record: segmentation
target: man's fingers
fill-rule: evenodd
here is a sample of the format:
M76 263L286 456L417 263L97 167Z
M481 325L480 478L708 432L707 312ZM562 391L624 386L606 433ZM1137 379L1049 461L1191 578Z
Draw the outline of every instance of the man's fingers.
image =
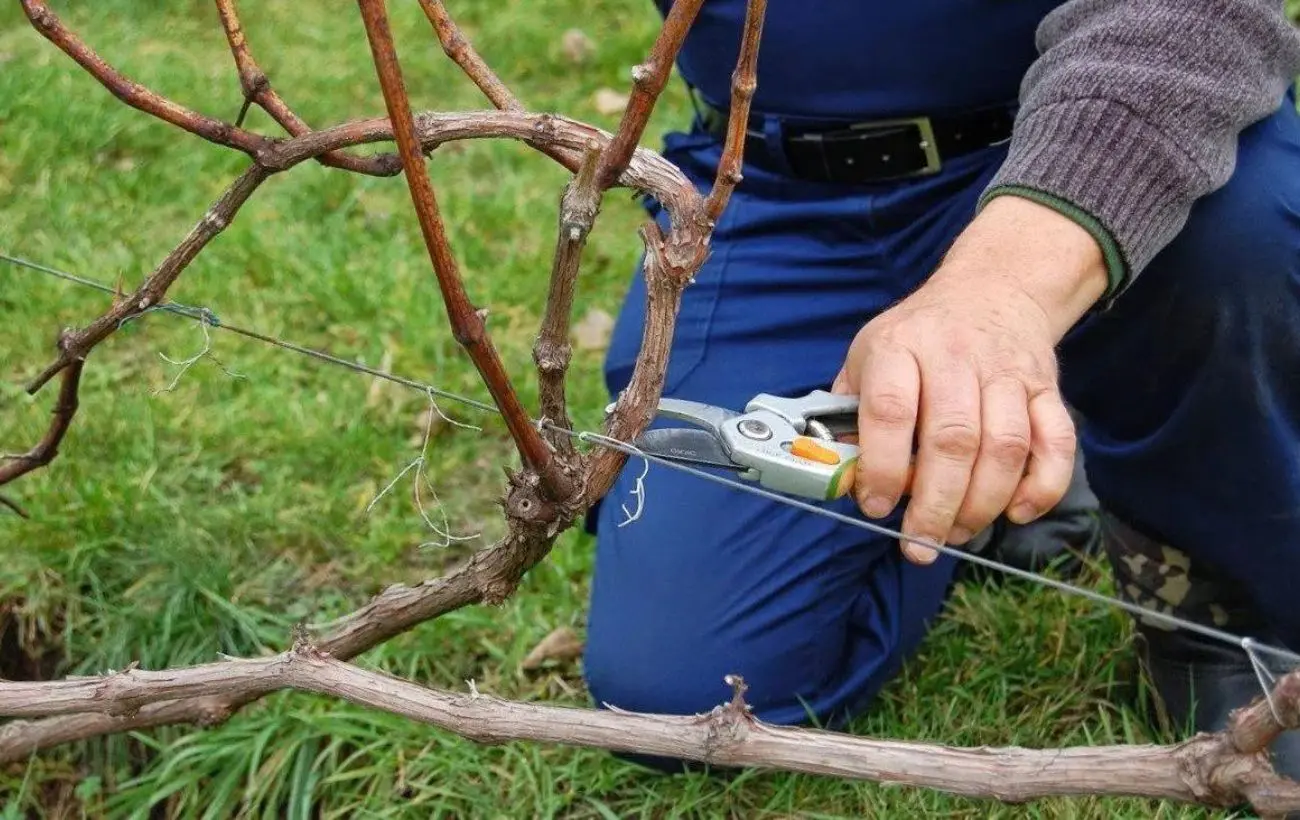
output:
M851 395L852 389L847 370L842 366L837 373L833 381L829 392L840 395Z
M831 394L842 395L853 395L854 391L849 379L848 371L842 366L833 381L830 390ZM858 444L858 435L855 429L853 432L846 432L836 436L836 440L844 443L853 444Z
M920 374L916 360L909 351L880 345L865 356L859 375L858 445L860 452L855 481L854 492L858 505L868 517L883 518L892 511L906 489L920 395Z
M909 502L902 526L905 534L938 542L946 542L971 480L971 473L979 451L981 435L980 385L974 369L959 365L922 373L924 397L921 410L916 469ZM906 541L903 548L909 560L924 564L932 563L938 555L934 551Z
M1032 432L1028 471L1016 490L1007 512L1007 518L1016 524L1025 524L1039 517L1057 505L1068 490L1073 474L1073 464L1076 452L1076 438L1074 424L1059 393L1052 389L1038 393L1031 398L1028 409Z
M980 448L963 504L956 517L956 526L948 538L951 543L962 544L989 525L1006 509L1023 476L1031 447L1031 429L1026 388L1018 378L1008 376L992 381L983 388L981 402L981 437Z

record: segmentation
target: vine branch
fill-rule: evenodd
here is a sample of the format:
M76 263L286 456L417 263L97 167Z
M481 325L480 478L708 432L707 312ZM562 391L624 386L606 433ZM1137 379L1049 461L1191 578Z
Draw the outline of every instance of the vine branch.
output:
M233 148L255 157L273 143L270 139L225 122L193 111L129 79L108 64L76 35L64 26L43 0L21 0L23 10L35 29L80 65L116 97L127 105L217 144Z
M524 106L481 57L461 31L440 0L418 0L436 35L445 54L455 63L499 111L524 111ZM579 159L575 154L546 142L525 139L528 144L559 163L571 172L576 172Z
M418 624L471 604L499 604L511 595L524 574L547 555L557 534L572 521L538 492L536 475L512 475L503 502L509 528L504 539L479 551L465 565L448 576L414 585L393 584L361 608L314 631L325 635L316 644L336 658L351 658ZM0 762L12 761L55 746L102 735L179 724L211 726L222 722L260 695L210 696L153 703L126 717L83 712L0 726ZM461 114L424 113L414 118L420 145L425 152L449 141L479 138L542 140L553 150L575 153L595 142L602 145L609 136L591 126L558 116L505 112L476 112ZM655 197L667 210L671 227L667 239L656 232L653 259L663 256L663 247L706 248L708 223L703 214L703 199L680 170L653 152L638 148L620 183ZM627 411L611 419L620 429L637 429L647 423L657 403L684 278L653 277L647 320L655 343L638 359L632 383L620 399ZM264 157L263 169L271 174L285 171L326 151L393 139L391 121L378 118L347 123L284 141ZM588 475L608 467L610 460L597 457L586 466ZM584 478L583 504L593 493L592 479Z
M539 400L542 419L567 428L571 427L566 400L566 378L572 352L569 335L575 288L583 250L600 207L601 195L595 184L600 152L599 144L594 141L587 146L582 165L561 196L558 231L546 306L540 332L535 342L533 353L539 381ZM574 456L573 439L565 434L549 431L548 443L566 458Z
M435 192L429 179L387 17L385 0L358 0L373 58L416 213L442 295L455 339L464 347L477 368L502 415L525 463L538 473L551 499L566 500L573 495L573 480L556 460L524 408L486 331L483 316L471 303L466 293L443 225Z
M46 432L38 442L25 453L0 457L0 487L36 469L46 466L54 459L79 407L79 387L85 360L76 359L63 371L60 391ZM26 517L25 512L16 503L0 497L0 501L22 517ZM59 347L62 351L68 342L70 335L66 332L60 335Z
M60 340L58 357L29 383L26 389L29 394L35 394L52 378L75 361L83 361L93 348L118 329L128 319L141 314L162 302L168 289L205 246L225 229L251 195L270 176L271 170L254 164L240 175L213 204L190 232L130 296L116 301L112 308L84 329L65 334Z
M261 164L248 169L217 201L178 247L169 253L150 277L130 296L124 296L86 328L65 334L58 358L26 387L33 395L56 374L81 359L120 328L126 320L158 304L189 262L227 223L266 176L278 174L328 151L393 139L392 124L385 118L374 118L346 123L280 142L261 157ZM415 118L421 147L427 152L446 142L481 138L513 139L536 146L546 154L577 155L594 141L604 145L609 136L593 126L554 115L505 112L472 112L468 113L423 113ZM652 196L665 205L672 223L671 242L684 247L707 248L709 223L703 216L703 200L680 171L654 152L639 149L619 183ZM670 340L679 293L656 292L650 302L652 322L669 325L655 336ZM647 422L659 394L645 394L635 404L645 413L629 419L632 429ZM648 360L644 373L651 374L666 363L667 347L662 345Z
M523 105L477 53L446 10L441 0L419 0L420 6L432 26L445 54L467 75L497 109L511 111L524 111Z
M707 199L705 208L710 220L716 223L725 209L735 188L743 180L741 172L746 131L753 97L756 89L757 62L766 8L766 0L750 0L747 6L743 35L737 64L732 76L732 97L723 154L718 167L714 186Z
M244 100L235 124L241 127L250 104L257 104L292 136L300 136L313 130L287 104L273 88L268 77L251 55L237 11L235 0L215 0L218 14L237 68ZM363 174L382 177L395 175L401 171L401 162L398 156L390 153L371 157L358 157L339 152L329 152L316 157L317 161L324 165Z
M478 693L458 694L427 688L387 674L358 668L300 640L292 650L268 658L240 659L156 672L133 668L111 675L53 682L0 684L0 715L94 714L125 722L151 704L225 696L245 700L285 688L318 693L436 726L482 744L526 740L694 761L720 767L747 766L924 787L973 798L991 798L1008 803L1023 803L1051 796L1103 795L1162 799L1227 808L1246 803L1266 818L1300 809L1300 784L1278 777L1261 754L1241 751L1236 739L1247 724L1272 734L1295 727L1296 705L1291 701L1288 726L1279 725L1263 697L1237 713L1224 732L1199 735L1173 746L1121 745L1038 750L1018 747L959 749L932 744L869 739L831 731L770 725L753 716L744 700L747 684L738 676L727 676L733 697L704 715L660 715L515 702ZM1294 698L1300 685L1300 671L1282 679L1273 699ZM0 750L12 745L7 733L14 724L0 729Z
M604 152L597 173L598 185L602 190L611 186L621 173L641 138L660 94L667 83L679 52L704 0L674 0L665 17L663 25L646 61L634 67L632 71L633 89L614 138Z

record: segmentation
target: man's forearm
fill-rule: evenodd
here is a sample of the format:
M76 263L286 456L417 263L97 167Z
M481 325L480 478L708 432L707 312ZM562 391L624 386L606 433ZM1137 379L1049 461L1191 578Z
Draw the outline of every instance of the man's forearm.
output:
M1001 194L1017 194L1046 204L1074 219L1097 238L1111 276L1106 298L1117 295L1181 229L1194 202L1222 186L1232 174L1240 131L1276 111L1288 84L1300 73L1300 32L1287 21L1281 0L1070 0L1047 17L1038 31L1039 60L1031 67L1022 85L1021 106L1007 160L985 193L984 202Z

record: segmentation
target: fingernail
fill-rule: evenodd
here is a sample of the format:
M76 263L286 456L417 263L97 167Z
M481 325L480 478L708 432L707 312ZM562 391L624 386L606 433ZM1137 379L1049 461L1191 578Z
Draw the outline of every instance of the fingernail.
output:
M876 518L882 518L889 514L892 508L892 504L888 498L877 495L873 495L867 497L862 504L864 510L869 517Z
M971 540L973 533L969 530L963 527L958 526L953 528L950 532L949 538L949 542L955 544L964 544Z
M909 542L905 544L904 551L907 558L914 563L924 565L932 564L938 558L938 551Z
M1035 507L1031 504L1026 502L1022 502L1011 509L1008 513L1008 517L1014 524L1023 524L1027 523L1035 518L1037 513Z

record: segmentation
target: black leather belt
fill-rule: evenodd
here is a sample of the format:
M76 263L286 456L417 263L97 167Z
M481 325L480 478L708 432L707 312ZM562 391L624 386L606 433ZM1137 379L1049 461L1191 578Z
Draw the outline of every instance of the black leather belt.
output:
M782 123L779 157L762 131L761 121L752 117L746 134L745 161L758 167L811 180L836 183L862 184L938 173L944 160L1003 142L1011 137L1015 111L1005 106L940 117L917 117L848 123L840 125L813 127ZM720 138L726 135L728 114L693 95L704 129Z

